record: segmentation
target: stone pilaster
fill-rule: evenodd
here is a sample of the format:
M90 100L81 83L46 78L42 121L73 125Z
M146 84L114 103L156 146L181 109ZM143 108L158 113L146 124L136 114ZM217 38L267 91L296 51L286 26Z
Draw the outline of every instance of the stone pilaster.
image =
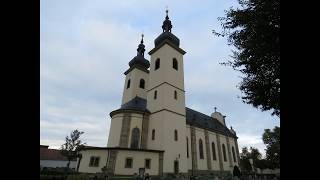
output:
M237 139L238 138L234 138L235 145L237 160L237 164L240 165L240 158L238 146Z
M206 130L204 131L205 135L205 142L206 148L207 162L207 166L208 170L209 170L213 169L211 167L211 154L210 149L209 138L208 131Z
M230 168L231 170L233 166L233 158L231 153L231 149L230 145L229 138L230 137L226 136L227 148L228 154L228 156Z
M163 174L163 152L160 152L159 155L159 175L162 176Z
M197 170L197 154L196 139L195 127L191 126L190 125L191 141L191 147L192 163L192 168L193 170Z
M107 170L107 174L110 175L114 175L115 167L117 156L118 151L116 150L107 150L109 151L108 153L107 166L106 164Z
M146 149L147 147L148 134L149 120L149 115L143 115L142 126L141 142L141 147L142 149Z
M218 149L218 153L219 165L221 173L223 171L224 171L223 163L222 154L221 146L220 142L220 138L219 134L216 134L216 138L218 140L216 140Z
M123 118L122 123L120 138L119 146L122 147L128 148L128 144L130 132L131 117L129 113L125 113Z

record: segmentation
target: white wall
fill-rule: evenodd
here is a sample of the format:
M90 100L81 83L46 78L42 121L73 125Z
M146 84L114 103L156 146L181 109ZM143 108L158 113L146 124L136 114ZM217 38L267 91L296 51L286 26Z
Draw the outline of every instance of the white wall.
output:
M116 164L115 167L115 174L118 175L132 175L135 173L139 174L139 168L144 168L145 166L145 159L151 159L151 169L145 169L145 173L147 173L150 175L158 175L159 169L159 153L155 152L153 152L131 151L121 150L122 151L118 151ZM133 160L132 168L125 168L125 162L126 158L132 158Z
M231 170L230 164L229 161L229 157L230 159L228 152L226 137L222 135L220 135L220 139L221 151L221 156L222 154L221 158L223 163L223 167L225 171ZM223 145L224 143L226 156L226 161L224 161L223 152L222 144Z
M78 153L82 154L82 158L79 167L79 172L88 173L94 173L101 172L101 168L105 166L106 164L107 157L108 153L108 150L100 149L102 150L87 150L81 151ZM91 156L96 156L100 157L99 166L97 167L90 167L89 165Z
M148 135L148 139L147 148L150 149L164 150L163 144L164 144L163 140L164 126L163 121L162 123L161 119L164 119L164 114L160 113L155 113L157 114L151 114L149 118L149 124ZM153 141L152 138L152 129L155 129L155 138Z
M132 113L130 114L131 118L130 129L129 133L128 148L130 148L131 144L132 135L132 131L134 128L138 128L140 131L140 136L139 143L138 147L140 147L141 141L142 129L142 125L143 115L141 114Z
M122 104L124 104L132 99L137 96L142 97L140 98L146 99L146 91L148 88L148 86L149 74L139 69L136 68L132 70L127 74L125 79L123 93ZM141 78L145 80L145 88L143 89L139 87L140 81ZM130 78L130 88L127 89L127 83Z
M117 114L112 117L111 122L109 134L107 146L110 147L115 147L119 146L120 138L121 131L123 118L123 114Z
M206 170L208 169L207 164L207 154L206 150L205 137L204 130L199 128L194 128L196 129L195 134L196 132L196 142L197 156L198 164L197 162L198 168L198 170ZM199 140L201 139L202 141L203 147L203 151L204 159L200 159L199 141Z
M218 146L216 138L216 133L208 131L210 132L208 132L209 136L210 150L211 155L211 159L212 165L211 163L212 170L220 170L219 161ZM214 142L215 146L216 160L213 160L212 146L212 142Z
M204 129L199 128L195 127L196 136L196 140L197 160L198 169L201 170L207 170L207 158L205 142L205 138ZM229 157L227 146L226 136L219 134L220 138L220 140L222 159L224 170L233 170L233 168L234 167L230 167L229 158L232 158L232 165L234 166L235 165L239 166L238 159L236 163L233 161L232 152L231 148L234 147L235 151L235 156L236 154L235 142L234 138L229 137L230 149L231 153L231 157ZM208 131L209 141L209 151L211 158L211 169L214 170L218 171L220 170L218 145L216 138L216 133L211 131ZM192 161L191 144L190 125L187 125L186 128L187 136L189 140L189 158L187 159L188 169L191 170L192 168ZM203 142L204 158L205 159L200 159L199 144L199 139L201 138ZM226 162L224 161L222 151L222 143L225 144L227 160ZM216 160L213 160L212 147L212 142L214 142L215 146L216 156Z
M188 172L187 171L187 167L186 146L186 130L185 123L186 121L184 116L178 115L171 112L165 111L161 112L164 114L164 119L162 119L164 127L163 130L163 147L165 151L164 156L164 168L163 168L165 173L173 173L174 171L174 161L177 160L179 161L179 172L184 173ZM178 141L174 141L174 130L178 130Z
M154 87L158 85L164 81L166 81L176 86L181 89L184 89L184 74L183 59L183 55L179 52L167 44L165 44L159 49L151 55L149 85L149 89ZM172 58L176 58L178 62L178 71L173 68L172 67ZM155 71L154 69L155 67L155 60L160 57L160 68ZM151 73L153 74L151 77Z
M188 143L189 153L189 157L187 158L188 170L191 170L192 168L192 158L191 143L191 135L190 126L188 125L186 125L186 137L188 137Z

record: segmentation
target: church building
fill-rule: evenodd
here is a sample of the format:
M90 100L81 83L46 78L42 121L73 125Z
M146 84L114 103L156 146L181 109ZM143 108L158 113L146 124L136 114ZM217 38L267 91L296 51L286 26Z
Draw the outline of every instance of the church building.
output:
M235 166L239 166L239 153L236 132L226 126L225 116L215 110L210 116L189 108L185 104L184 72L183 57L186 52L180 47L180 40L172 32L172 25L167 12L162 27L163 32L154 40L154 47L149 53L150 61L145 58L145 46L142 38L137 50L137 54L129 63L129 68L124 72L125 78L122 101L120 108L110 112L111 124L107 147L97 147L87 146L80 152L81 156L78 160L78 172L93 173L102 172L102 167L110 175L131 175L143 172L152 175L164 176L170 174L198 175L203 174L231 174Z

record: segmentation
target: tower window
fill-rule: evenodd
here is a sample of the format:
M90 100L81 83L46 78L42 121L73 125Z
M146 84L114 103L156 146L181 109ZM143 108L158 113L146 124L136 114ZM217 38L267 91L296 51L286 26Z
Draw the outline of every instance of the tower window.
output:
M139 128L135 128L132 130L131 141L131 148L138 149L139 146L140 132Z
M200 159L204 159L203 146L202 139L199 139L199 151Z
M178 141L178 133L176 129L174 132L174 140L177 141Z
M127 82L127 89L130 88L130 78Z
M160 59L158 58L155 62L155 70L159 69L160 67Z
M226 152L225 146L226 145L222 144L223 155L225 163L227 161Z
M173 58L173 68L177 70L178 70L178 63L176 59L177 58Z
M174 99L178 100L177 99L177 91L174 91Z
M153 129L152 132L152 140L156 139L155 138L155 129Z
M139 87L143 89L145 88L145 80L144 79L140 79L140 82Z
M157 91L154 91L154 99L157 99Z

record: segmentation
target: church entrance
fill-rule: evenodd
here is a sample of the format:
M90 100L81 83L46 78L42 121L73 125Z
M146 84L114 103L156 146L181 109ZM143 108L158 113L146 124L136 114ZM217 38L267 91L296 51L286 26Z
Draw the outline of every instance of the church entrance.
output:
M179 163L176 159L176 161L174 161L174 173L177 174L179 173Z

